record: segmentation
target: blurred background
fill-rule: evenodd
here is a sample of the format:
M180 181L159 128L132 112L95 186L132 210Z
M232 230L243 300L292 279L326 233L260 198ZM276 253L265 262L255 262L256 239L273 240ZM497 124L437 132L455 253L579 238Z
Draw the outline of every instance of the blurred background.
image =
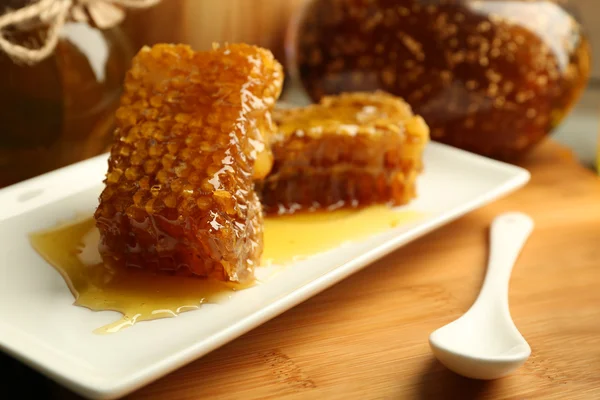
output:
M579 10L584 25L590 36L594 54L600 54L600 2L593 0L574 0L574 3ZM593 78L597 81L600 77L600 63L594 61L592 70L593 72Z
M548 134L572 149L586 167L597 166L600 105L600 63L594 62L593 54L600 54L600 0L552 0L516 1L492 0L443 2L427 0L163 0L153 7L117 10L110 0L97 0L80 3L70 11L68 22L59 29L59 42L47 58L34 62L0 54L0 122L6 129L0 140L0 186L5 186L106 151L109 145L121 84L133 54L143 45L161 42L187 43L197 50L209 49L213 42L245 42L269 48L286 67L298 67L300 80L286 80L285 101L305 102L342 91L384 89L406 99L431 127L433 139L495 158L516 162ZM4 27L5 36L14 43L39 50L47 40L48 28L55 22L40 20ZM3 0L5 12L36 3L32 0ZM153 0L138 0L139 4L152 4ZM365 78L357 80L357 71ZM308 88L309 98L301 89Z
M600 146L600 141L595 132L599 132L600 110L600 63L597 59L600 55L600 2L595 0L574 0L574 4L578 7L584 26L589 36L592 49L592 69L591 78L586 91L572 114L554 134L555 139L566 144L574 150L582 162L587 166L592 166L596 163Z
M246 42L269 48L282 60L284 56L283 52L285 31L290 20L300 9L305 0L221 0L217 1L207 0L163 0L159 5L139 12L129 13L124 25L137 47L146 44L161 42L188 43L195 49L209 49L213 42Z
M213 41L246 41L272 48L279 57L283 57L284 34L290 19L300 11L302 4L309 0L222 0L218 1L206 0L163 0L162 4L146 10L129 14L124 24L125 28L133 38L137 46L165 41L170 42L186 42L198 49L208 48ZM585 28L590 36L595 55L600 51L600 2L593 0L571 0L577 10ZM600 80L600 63L593 63L593 77Z

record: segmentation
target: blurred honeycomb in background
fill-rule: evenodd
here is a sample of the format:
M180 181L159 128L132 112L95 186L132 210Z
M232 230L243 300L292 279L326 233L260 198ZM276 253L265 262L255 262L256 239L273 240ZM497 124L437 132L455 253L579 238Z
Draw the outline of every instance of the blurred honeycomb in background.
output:
M381 89L402 97L425 119L431 128L432 139L491 157L513 161L525 154L559 125L575 104L587 83L590 72L590 46L571 2L558 0L523 0L513 1L491 0L307 0L305 9L293 28L289 43L291 62L303 85L314 101L326 95L347 91Z

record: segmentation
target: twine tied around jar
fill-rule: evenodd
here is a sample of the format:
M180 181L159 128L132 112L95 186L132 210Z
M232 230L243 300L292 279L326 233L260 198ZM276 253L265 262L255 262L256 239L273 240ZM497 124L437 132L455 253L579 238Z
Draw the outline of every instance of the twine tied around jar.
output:
M162 0L39 0L16 10L10 10L0 16L0 49L16 62L33 65L52 54L58 42L61 29L68 19L81 22L90 22L102 29L111 27L121 22L125 18L125 8L138 9L148 8L157 4ZM13 27L17 29L38 22L43 23L48 27L45 39L38 48L30 48L12 41L7 35L7 30Z

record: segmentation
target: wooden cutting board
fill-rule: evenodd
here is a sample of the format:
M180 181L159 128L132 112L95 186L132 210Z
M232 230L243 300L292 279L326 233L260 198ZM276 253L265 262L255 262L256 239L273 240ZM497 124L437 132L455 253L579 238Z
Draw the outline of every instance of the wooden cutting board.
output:
M600 179L579 165L567 150L548 140L522 164L532 172L532 182L519 192L471 214L411 244L220 349L131 395L129 399L261 399L274 398L297 399L436 399L441 398L474 399L600 399ZM510 210L519 210L530 214L536 220L536 228L515 267L510 290L511 311L517 326L532 347L532 356L522 368L507 378L490 382L468 380L450 372L432 358L427 342L430 332L456 318L468 309L478 292L485 271L488 225L496 214ZM52 385L51 397L58 399L74 398L62 389Z

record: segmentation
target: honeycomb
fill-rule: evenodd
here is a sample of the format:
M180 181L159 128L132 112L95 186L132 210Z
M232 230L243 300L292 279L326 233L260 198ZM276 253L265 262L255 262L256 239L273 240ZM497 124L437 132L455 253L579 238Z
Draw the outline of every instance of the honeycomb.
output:
M377 203L405 204L416 196L415 181L422 168L422 152L429 139L429 130L422 117L413 115L409 106L402 100L384 92L364 93L357 92L325 97L317 104L302 108L276 109L273 115L279 129L277 134L272 137L271 145L274 156L274 164L271 172L264 180L256 183L266 213L287 213L304 209L364 206Z
M244 44L217 46L206 52L194 52L188 46L161 44L141 49L135 57L126 78L120 107L116 113L117 123L103 192L95 216L101 236L99 250L107 265L117 267L126 266L242 282L252 277L253 267L259 262L262 251L262 210L252 182L263 177L270 171L273 158L267 142L275 130L270 113L281 91L283 78L282 68L269 51Z

